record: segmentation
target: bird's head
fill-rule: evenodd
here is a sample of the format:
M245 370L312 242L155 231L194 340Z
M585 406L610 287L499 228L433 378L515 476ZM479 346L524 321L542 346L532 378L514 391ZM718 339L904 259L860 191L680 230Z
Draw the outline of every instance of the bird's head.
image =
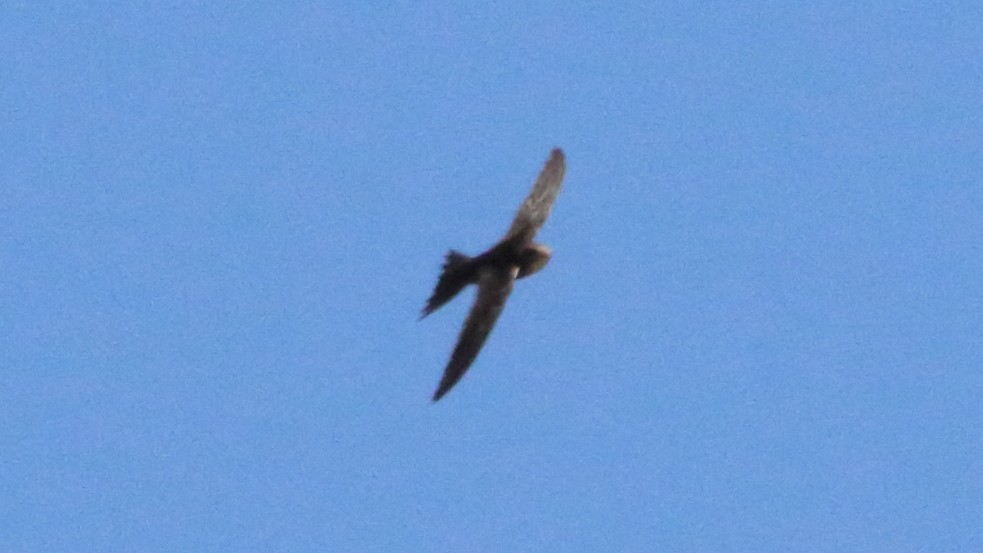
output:
M522 278L530 275L542 269L549 261L551 257L551 250L547 246L540 244L528 244L522 251L519 257L520 259L519 270L517 278Z

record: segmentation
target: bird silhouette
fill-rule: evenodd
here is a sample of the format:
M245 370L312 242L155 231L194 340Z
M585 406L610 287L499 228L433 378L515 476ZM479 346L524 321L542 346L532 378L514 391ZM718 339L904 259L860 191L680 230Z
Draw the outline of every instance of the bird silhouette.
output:
M455 347L432 399L436 402L455 386L472 364L489 335L503 309L516 281L542 269L550 261L551 249L532 241L548 217L561 186L565 171L565 156L558 147L552 151L550 157L518 211L505 236L497 244L473 258L452 249L446 256L440 276L434 290L422 312L421 319L443 306L469 284L476 284L478 289L475 300L461 330Z

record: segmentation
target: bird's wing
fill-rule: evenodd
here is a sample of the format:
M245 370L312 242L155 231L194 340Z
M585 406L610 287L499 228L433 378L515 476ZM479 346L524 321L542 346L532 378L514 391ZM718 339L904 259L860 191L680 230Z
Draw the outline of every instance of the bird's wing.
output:
M475 359L497 320L513 287L518 271L516 265L484 268L478 280L478 290L476 299L466 319L453 352L444 372L438 387L433 397L433 401L437 401L444 395L459 381Z
M549 215L560 188L565 172L565 158L561 149L557 148L552 151L549 159L535 182L531 191L520 207L505 237L506 240L514 239L522 243L531 241L539 229L545 222Z

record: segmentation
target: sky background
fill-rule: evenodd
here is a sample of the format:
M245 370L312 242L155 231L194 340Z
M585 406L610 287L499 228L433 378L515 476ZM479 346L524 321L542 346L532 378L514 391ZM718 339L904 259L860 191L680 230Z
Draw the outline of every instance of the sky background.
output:
M7 2L0 20L0 551L20 552L498 552L503 551L966 552L983 550L983 13L980 2L495 3L469 8L454 2L136 2ZM540 239L555 250L549 267L518 284L482 355L458 386L437 405L429 401L472 298L470 290L424 321L416 321L448 248L476 253L499 239L554 145L567 152L567 180Z

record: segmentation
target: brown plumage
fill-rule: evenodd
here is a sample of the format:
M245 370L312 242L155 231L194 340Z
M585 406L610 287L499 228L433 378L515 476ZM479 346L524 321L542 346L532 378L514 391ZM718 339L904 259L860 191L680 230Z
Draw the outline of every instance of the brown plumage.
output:
M421 315L422 319L449 301L469 284L476 284L478 288L476 299L465 321L452 354L433 398L436 402L458 382L473 362L487 338L503 308L516 280L537 272L549 262L551 252L548 247L533 242L534 237L549 215L562 183L565 171L565 158L561 149L554 149L549 159L517 213L509 229L503 239L485 252L473 258L452 250L448 253L438 282Z

